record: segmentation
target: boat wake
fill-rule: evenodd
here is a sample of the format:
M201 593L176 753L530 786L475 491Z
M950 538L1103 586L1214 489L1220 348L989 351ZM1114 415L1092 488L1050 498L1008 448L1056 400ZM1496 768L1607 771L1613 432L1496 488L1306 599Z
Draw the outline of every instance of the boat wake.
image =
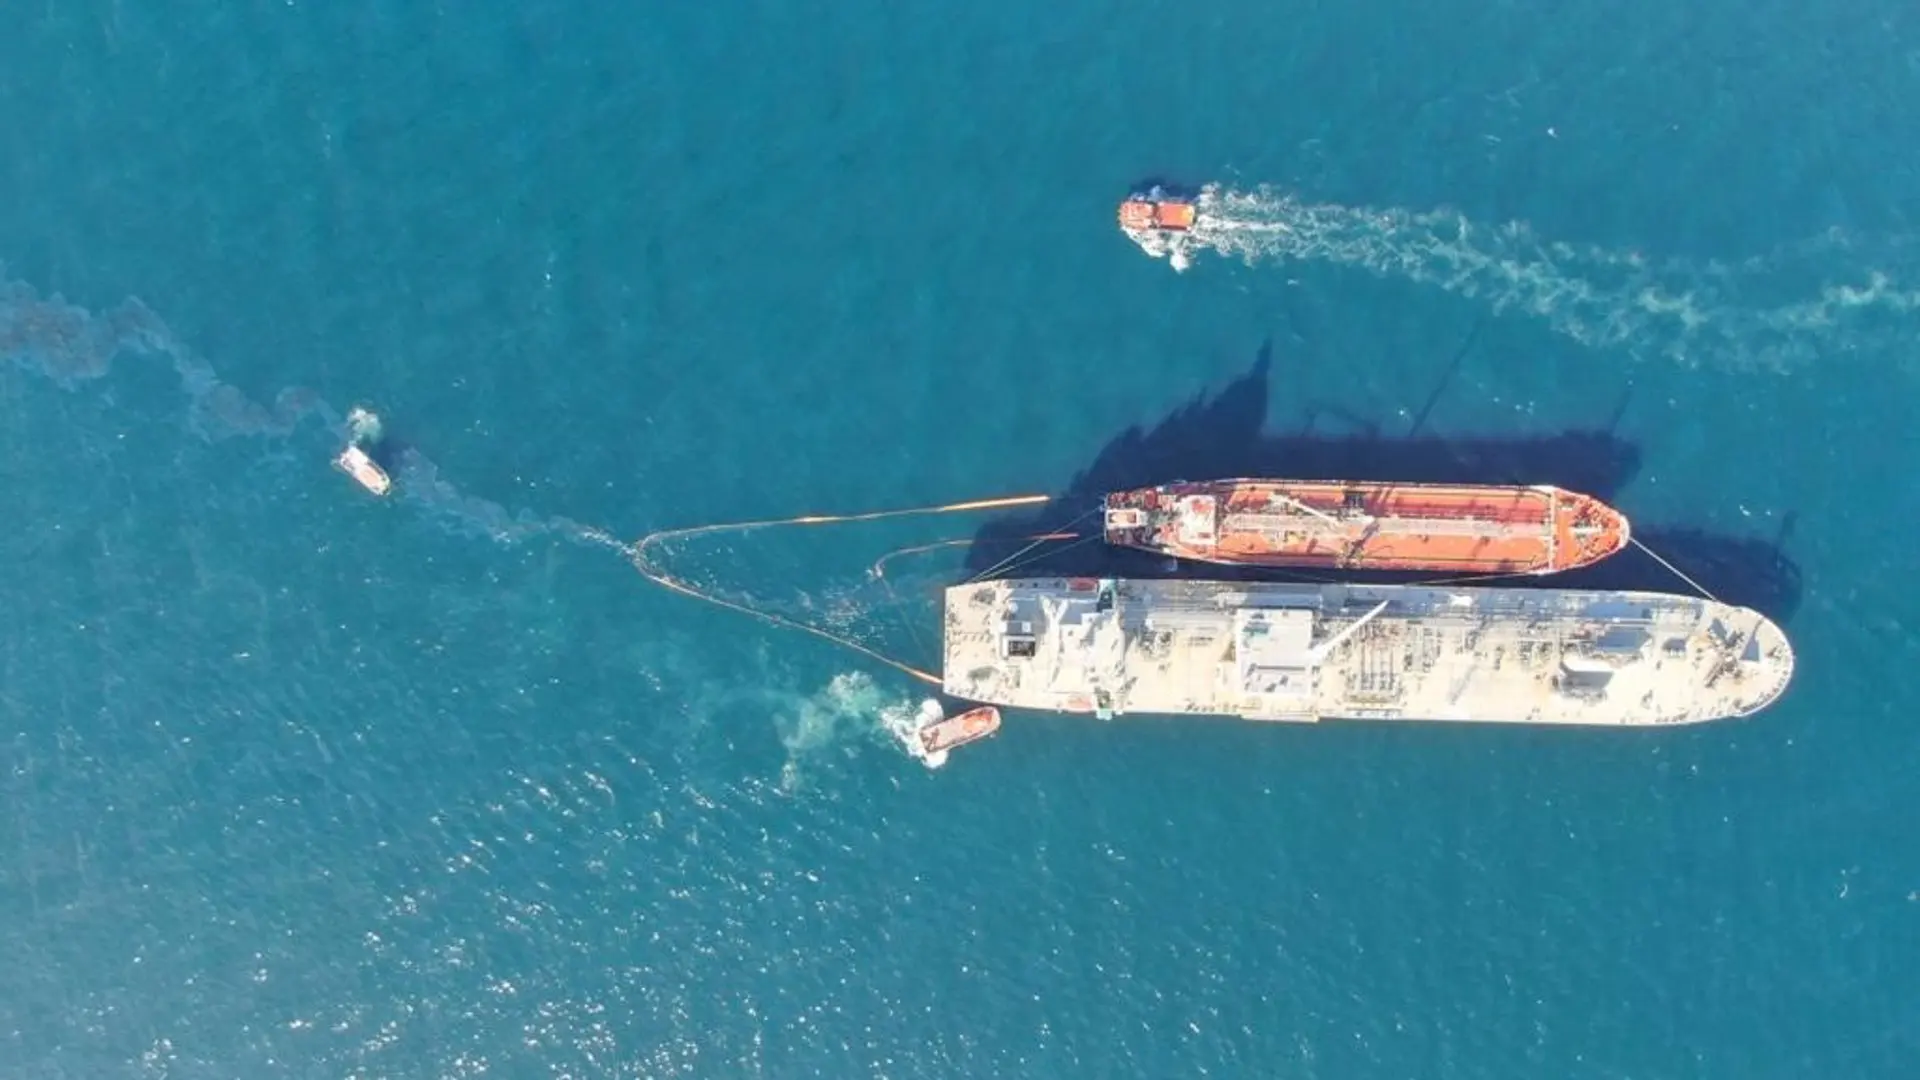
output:
M370 411L357 407L349 411L346 423L349 441L355 444L376 444L380 442L384 433L383 425L378 416Z
M946 750L928 750L922 738L923 730L945 719L945 711L937 700L930 698L922 701L910 718L904 717L889 723L889 733L907 753L931 769L938 769L946 764L949 754Z
M1320 260L1435 287L1486 303L1495 313L1520 312L1583 344L1681 361L1784 370L1830 353L1882 346L1912 336L1907 320L1920 306L1920 289L1908 288L1883 271L1869 270L1844 281L1813 280L1817 256L1848 252L1849 244L1836 233L1778 257L1737 263L1691 263L1545 239L1520 222L1490 227L1449 211L1422 212L1310 203L1267 187L1242 192L1210 184L1198 195L1195 225L1186 233L1135 239L1145 251L1183 268L1200 252L1209 251L1257 266L1274 262Z
M791 712L783 713L777 724L788 757L782 769L782 789L791 792L804 788L810 776L810 767L828 753L850 753L860 746L877 742L897 746L903 753L936 767L919 748L918 732L927 720L927 705L882 689L864 672L844 672L835 676L822 691L798 700Z

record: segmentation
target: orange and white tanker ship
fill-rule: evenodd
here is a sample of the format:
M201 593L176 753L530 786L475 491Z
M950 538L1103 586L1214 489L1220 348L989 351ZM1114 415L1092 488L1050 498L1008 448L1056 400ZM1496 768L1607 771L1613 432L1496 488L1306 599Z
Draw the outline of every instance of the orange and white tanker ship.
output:
M1468 574L1541 575L1586 567L1621 550L1631 541L1628 518L1592 496L1544 485L1470 485L1270 479L1226 479L1155 486L1110 493L1105 500L1104 531L1107 543L1198 562L1244 566L1344 570L1427 571Z

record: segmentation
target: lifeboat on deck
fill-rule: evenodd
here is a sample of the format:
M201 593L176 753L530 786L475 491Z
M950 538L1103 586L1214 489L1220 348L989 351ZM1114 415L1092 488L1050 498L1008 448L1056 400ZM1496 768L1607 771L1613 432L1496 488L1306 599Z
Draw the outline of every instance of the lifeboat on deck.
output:
M923 725L917 732L920 755L929 767L937 768L945 762L951 750L994 734L1000 729L1001 717L998 708L991 706L981 706L948 718L936 720Z

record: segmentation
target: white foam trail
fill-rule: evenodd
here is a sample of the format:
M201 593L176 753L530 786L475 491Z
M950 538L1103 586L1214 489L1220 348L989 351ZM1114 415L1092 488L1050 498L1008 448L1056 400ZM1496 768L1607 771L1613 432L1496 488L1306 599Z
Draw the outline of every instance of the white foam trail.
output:
M1421 212L1309 203L1265 187L1243 192L1210 185L1199 195L1195 228L1177 243L1142 244L1149 254L1189 258L1202 249L1237 258L1255 266L1278 260L1321 260L1426 284L1485 302L1497 313L1516 311L1540 319L1558 332L1586 345L1694 363L1785 369L1839 352L1894 345L1910 339L1920 294L1881 270L1859 270L1851 280L1818 284L1804 299L1770 305L1759 296L1792 287L1789 280L1815 273L1808 256L1846 250L1836 235L1809 246L1795 259L1785 257L1734 264L1649 260L1635 253L1546 240L1521 223L1487 228L1450 211Z
M865 672L845 672L837 675L819 692L793 702L793 712L782 711L778 721L782 743L789 754L782 771L782 787L791 791L804 785L809 761L831 750L876 741L892 744L912 756L911 733L918 730L917 705L912 699L884 692Z
M383 426L378 416L367 409L356 407L348 413L347 424L350 441L361 444L376 444L383 438Z

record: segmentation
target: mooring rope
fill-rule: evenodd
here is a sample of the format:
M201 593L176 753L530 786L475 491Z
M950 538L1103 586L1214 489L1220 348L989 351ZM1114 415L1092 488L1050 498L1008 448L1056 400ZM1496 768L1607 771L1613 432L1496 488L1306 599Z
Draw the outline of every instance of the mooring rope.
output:
M1670 562L1652 550L1637 538L1630 538L1631 543L1709 600L1717 603L1721 603L1716 596Z
M1033 539L1031 543L996 563L970 577L966 583L971 584L1018 565L1025 565L1021 561L1023 557L1053 537L1054 533L1047 533ZM1084 513L1059 528L1061 532L1074 529L1087 519L1103 512L1103 507L1097 507ZM1090 537L1083 537L1076 540L1076 546Z

